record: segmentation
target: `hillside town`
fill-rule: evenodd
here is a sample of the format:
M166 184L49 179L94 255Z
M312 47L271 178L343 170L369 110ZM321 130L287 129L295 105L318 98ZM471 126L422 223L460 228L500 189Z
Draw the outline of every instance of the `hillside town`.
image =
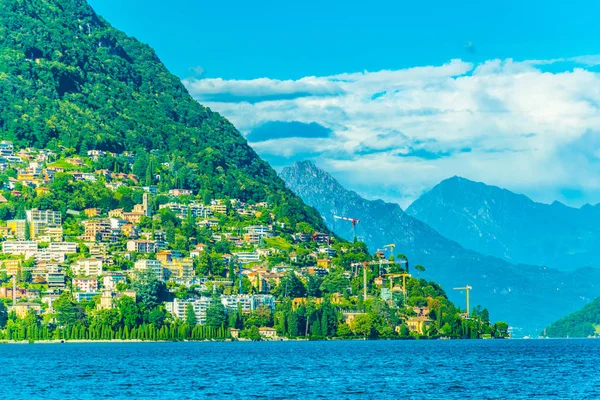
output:
M7 305L6 339L28 338L41 327L37 338L64 339L60 329L66 323L81 327L67 332L70 338L90 339L95 319L106 320L111 314L122 321L112 323L110 338L132 338L130 331L151 325L157 329L165 325L211 326L220 330L216 337L242 339L348 336L496 336L486 310L459 313L439 286L409 274L407 257L393 254L395 245L371 256L362 242L349 243L314 229L304 222L290 223L289 218L279 218L273 206L266 202L247 202L231 198L209 198L186 187L185 178L178 174L186 164L181 160L162 161L151 153L112 153L93 149L77 155L73 149L47 149L17 148L7 140L0 142L0 236L2 240L0 301ZM82 316L70 321L64 316L80 308ZM134 303L133 319L127 323L126 314ZM148 296L154 296L157 304L149 305ZM473 320L479 321L476 332L472 329Z

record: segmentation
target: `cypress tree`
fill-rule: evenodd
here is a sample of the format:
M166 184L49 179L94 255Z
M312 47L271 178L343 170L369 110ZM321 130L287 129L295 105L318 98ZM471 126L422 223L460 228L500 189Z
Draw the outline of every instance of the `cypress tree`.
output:
M292 311L289 316L288 319L288 335L291 337L297 337L298 335L298 318L295 312Z

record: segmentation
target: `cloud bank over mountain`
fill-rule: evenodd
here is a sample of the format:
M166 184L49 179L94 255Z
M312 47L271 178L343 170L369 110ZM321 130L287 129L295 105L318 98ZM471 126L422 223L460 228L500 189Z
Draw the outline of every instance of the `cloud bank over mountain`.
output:
M311 76L293 80L263 78L250 80L186 79L184 83L194 97L229 118L248 138L255 149L276 167L288 165L299 159L314 158L343 182L352 182L352 188L370 198L384 198L406 206L422 193L443 179L457 175L522 192L538 201L547 202L557 199L572 205L600 202L600 142L598 134L600 130L600 77L596 71L600 61L600 56L592 55L566 59L515 61L511 59L491 60L477 64L454 59L442 65L372 72L368 71L319 77Z

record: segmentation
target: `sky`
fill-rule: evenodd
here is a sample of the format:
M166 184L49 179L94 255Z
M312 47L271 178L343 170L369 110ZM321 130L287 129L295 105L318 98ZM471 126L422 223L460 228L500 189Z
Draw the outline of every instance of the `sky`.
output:
M549 203L555 200L574 206L600 203L600 44L599 3L578 1L512 1L492 2L470 1L312 1L219 2L136 0L89 0L90 4L114 26L152 46L169 69L181 78L192 95L200 102L230 119L261 156L277 169L308 158L340 180L342 184L370 199L381 198L406 206L442 180L456 175L521 192L537 201Z

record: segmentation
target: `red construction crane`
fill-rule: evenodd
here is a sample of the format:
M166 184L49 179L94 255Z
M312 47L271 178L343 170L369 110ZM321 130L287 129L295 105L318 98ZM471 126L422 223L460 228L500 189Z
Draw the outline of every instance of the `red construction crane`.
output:
M334 215L333 217L335 222L335 219L337 219L351 222L353 227L354 237L355 242L356 240L356 226L359 222L360 224L360 220L355 218L346 217Z

